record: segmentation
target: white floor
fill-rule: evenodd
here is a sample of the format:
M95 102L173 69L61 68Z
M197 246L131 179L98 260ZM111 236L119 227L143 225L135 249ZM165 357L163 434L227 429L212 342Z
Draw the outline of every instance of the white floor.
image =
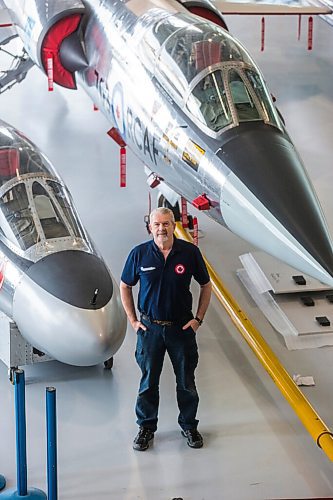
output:
M174 381L170 363L166 362L161 385L160 426L153 445L145 454L133 451L132 440L136 432L134 410L139 374L134 358L135 334L129 327L125 342L116 357L113 372L105 372L102 367L76 368L53 362L27 367L25 371L27 382L26 393L28 440L28 485L45 489L45 387L51 385L57 388L59 499L166 500L179 496L185 500L255 500L293 498L333 497L332 465L307 433L276 387L213 298L207 317L199 335L200 360L197 381L201 399L199 415L205 446L198 451L188 448L178 429ZM91 103L83 93L57 90L52 94L47 93L47 81L34 69L23 83L0 97L0 117L25 132L50 158L70 188L83 221L118 281L125 257L133 246L148 237L142 220L148 209L148 190L141 165L129 154L128 187L119 189L118 166L118 150L106 134L109 126L101 114L93 111ZM306 51L306 22L301 42L297 42L297 19L277 18L266 19L266 51L260 53L260 18L231 18L229 24L232 30L248 47L259 64L286 120L287 126L312 178L333 233L332 161L333 81L333 29L320 20L315 22L314 52ZM200 246L290 373L315 376L316 386L303 390L327 425L333 429L332 348L288 352L281 338L270 326L242 288L234 272L239 266L238 255L250 250L248 245L200 214L199 221L202 232ZM13 412L13 387L8 383L6 367L0 362L0 472L6 476L9 488L15 486L15 436Z

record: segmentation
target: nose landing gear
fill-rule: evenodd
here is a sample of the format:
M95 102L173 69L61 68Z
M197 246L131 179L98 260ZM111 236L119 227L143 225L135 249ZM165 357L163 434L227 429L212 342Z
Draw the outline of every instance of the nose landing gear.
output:
M112 369L114 360L113 357L110 357L108 360L104 361L104 367L106 370L110 370Z

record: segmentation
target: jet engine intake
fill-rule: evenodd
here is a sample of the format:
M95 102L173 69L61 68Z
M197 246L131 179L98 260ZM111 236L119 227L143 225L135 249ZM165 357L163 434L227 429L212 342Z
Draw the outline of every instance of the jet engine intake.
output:
M69 88L76 89L74 70L82 68L82 63L85 59L84 52L81 44L75 43L75 50L80 52L73 58L73 54L70 58L71 61L75 60L79 62L79 66L75 68L72 63L68 67L67 63L68 57L64 57L64 51L61 50L63 42L74 34L78 32L85 10L85 6L80 0L76 0L70 3L66 0L57 0L57 2L23 2L20 0L5 0L5 4L14 14L17 30L32 61L49 74L52 70L52 81L60 85ZM71 51L73 51L73 43L70 43Z
M196 0L177 0L190 12L209 21L213 22L224 29L228 31L227 25L223 17L217 8L209 2L204 2Z
M61 49L62 43L78 30L82 18L82 14L72 14L61 19L54 24L48 31L43 40L41 50L41 59L43 67L46 73L48 73L50 58L52 61L53 81L61 86L72 89L76 89L76 86L74 72L67 69L63 62L63 57L61 57ZM79 46L81 51L82 47Z

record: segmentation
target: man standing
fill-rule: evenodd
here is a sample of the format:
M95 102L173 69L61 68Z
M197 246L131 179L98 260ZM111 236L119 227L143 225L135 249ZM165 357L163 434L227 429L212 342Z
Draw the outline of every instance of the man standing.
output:
M211 285L208 272L200 251L195 245L178 239L174 236L175 222L173 212L166 208L159 208L152 211L149 226L153 236L152 240L135 247L128 256L121 278L120 289L122 302L129 320L137 335L136 359L142 373L136 405L136 412L139 431L133 442L133 448L142 451L147 449L157 427L159 399L159 381L166 350L173 365L176 378L179 413L178 422L189 447L200 448L203 444L203 439L197 429L198 422L196 415L199 399L195 384L194 374L198 361L198 350L196 340L196 331L201 324L209 304L211 293ZM201 286L196 316L192 315L192 296L189 288L192 276ZM141 319L137 318L133 297L132 288L139 280L140 284L138 300L138 308Z

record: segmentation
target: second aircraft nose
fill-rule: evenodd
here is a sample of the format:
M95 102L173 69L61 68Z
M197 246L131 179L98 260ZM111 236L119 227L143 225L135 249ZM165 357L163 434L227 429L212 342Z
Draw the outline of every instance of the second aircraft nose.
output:
M27 270L27 274L33 281L45 290L59 299L71 305L85 309L99 309L110 301L113 291L113 282L110 273L103 260L96 255L81 251L67 250L48 255L37 262Z
M58 360L70 364L83 366L97 364L111 357L119 348L124 338L126 327L126 318L119 299L119 291L103 261L95 255L77 251L65 251L49 255L32 265L17 287L13 302L13 317L24 337L34 346Z

